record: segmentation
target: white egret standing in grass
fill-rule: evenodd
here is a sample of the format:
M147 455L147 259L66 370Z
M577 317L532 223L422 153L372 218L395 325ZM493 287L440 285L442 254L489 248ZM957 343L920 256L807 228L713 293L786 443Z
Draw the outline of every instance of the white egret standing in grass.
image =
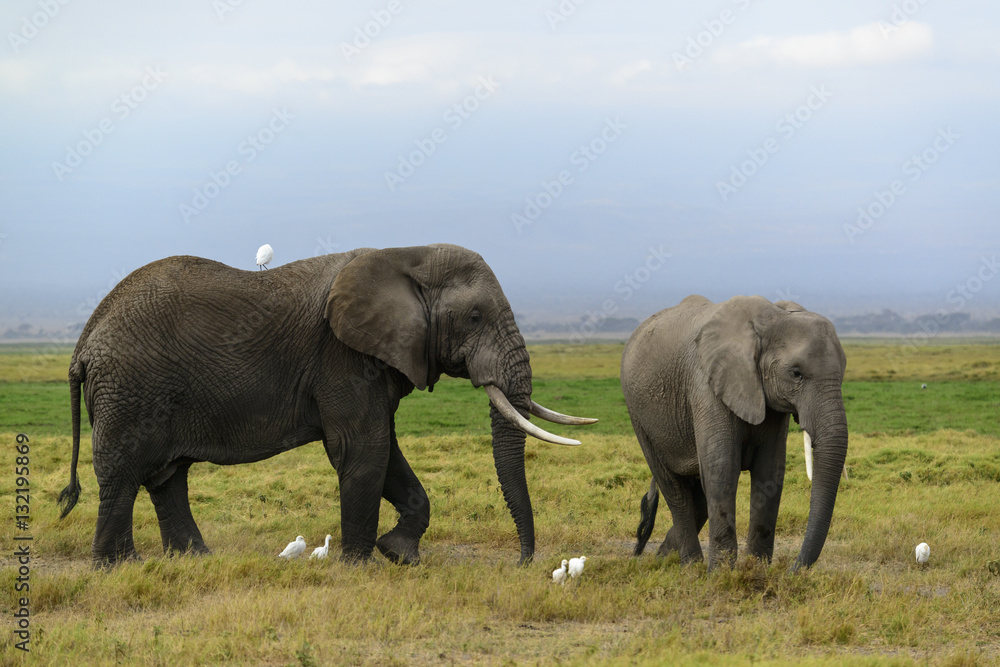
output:
M586 555L581 557L569 559L568 573L573 579L582 574L584 568L584 564L587 559Z
M300 535L294 541L289 543L279 556L279 557L289 559L289 560L302 554L306 549L306 543L304 537Z
M566 579L567 573L567 569L568 561L564 558L560 567L556 569L552 572L552 576L553 582L558 584L563 585Z
M329 550L329 546L332 536L328 534L325 539L324 545L315 549L312 553L309 558L312 559L314 558L323 559L327 558Z
M916 562L922 564L928 562L930 553L930 549L928 543L921 543L915 548Z
M267 270L266 264L270 263L273 258L273 248L268 244L263 244L258 250L256 256L256 263L259 267L263 267L264 270Z

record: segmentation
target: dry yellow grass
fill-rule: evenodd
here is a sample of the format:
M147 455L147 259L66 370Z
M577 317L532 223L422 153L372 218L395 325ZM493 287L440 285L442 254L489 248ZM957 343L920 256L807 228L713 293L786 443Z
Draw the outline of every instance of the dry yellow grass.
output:
M715 664L752 659L870 660L873 654L939 662L960 655L983 665L1000 659L1000 578L990 574L985 564L1000 557L1000 440L972 433L945 431L918 437L855 436L828 543L814 570L793 576L785 571L797 552L808 511L808 491L799 450L791 448L775 566L767 567L742 560L735 570L707 575L703 566L629 556L641 497L649 478L635 442L627 436L597 436L575 450L531 442L528 465L537 521L538 549L534 565L517 569L514 528L497 487L486 436L409 437L401 443L432 499L432 525L423 542L424 563L414 568L395 567L381 560L360 568L338 562L279 562L275 554L298 532L314 546L327 531L339 538L336 478L318 445L298 449L269 461L237 467L195 466L190 487L196 516L214 556L163 558L154 512L144 492L136 504L136 543L145 560L102 573L88 569L89 546L97 510L96 486L86 453L81 468L85 495L68 519L58 522L53 498L68 477L68 437L40 438L32 442L33 515L32 664L64 664L75 655L86 655L96 664L211 664L228 660L248 664L379 664L544 662L604 663L617 661L656 664L669 659ZM563 556L588 554L585 576L562 588L552 585L548 574ZM7 556L0 578L5 614L14 608L13 565ZM912 548L921 540L933 545L929 567L916 566ZM738 508L740 524L746 525L749 485L743 483ZM8 636L0 652L2 663L18 660ZM661 539L670 519L664 507L653 539ZM13 524L8 519L0 532L5 544L13 544ZM392 525L393 511L386 505L381 524ZM9 476L0 487L11 498Z

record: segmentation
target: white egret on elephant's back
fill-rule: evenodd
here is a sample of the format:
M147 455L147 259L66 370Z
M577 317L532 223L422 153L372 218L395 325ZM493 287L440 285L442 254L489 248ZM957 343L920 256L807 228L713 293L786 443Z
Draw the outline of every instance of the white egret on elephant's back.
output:
M292 559L304 553L306 549L306 543L304 537L300 535L294 541L289 543L283 551L279 555L280 558Z
M268 244L263 244L258 250L256 256L256 264L266 270L267 270L267 264L271 262L273 258L273 248Z

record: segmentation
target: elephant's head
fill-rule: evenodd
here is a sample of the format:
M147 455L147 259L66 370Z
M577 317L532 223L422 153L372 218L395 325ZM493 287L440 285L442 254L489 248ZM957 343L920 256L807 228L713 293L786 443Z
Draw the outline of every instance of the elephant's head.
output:
M848 446L848 431L841 390L846 364L846 358L832 322L790 301L772 303L761 297L737 297L721 305L701 330L699 337L699 355L713 391L739 418L751 424L761 424L767 410L792 414L813 443L814 467L809 515L805 538L795 567L810 566L819 556L827 536Z
M491 402L494 461L503 494L518 529L522 563L531 559L534 548L533 516L524 470L525 433L559 444L576 444L580 442L547 433L527 420L529 412L550 421L567 424L591 423L596 420L574 418L549 411L531 401L532 384L529 357L509 304L493 272L480 255L455 245L440 245L374 250L357 256L340 270L329 292L326 315L336 336L348 346L377 358L403 373L417 389L432 388L442 373L470 379L475 387L484 386Z

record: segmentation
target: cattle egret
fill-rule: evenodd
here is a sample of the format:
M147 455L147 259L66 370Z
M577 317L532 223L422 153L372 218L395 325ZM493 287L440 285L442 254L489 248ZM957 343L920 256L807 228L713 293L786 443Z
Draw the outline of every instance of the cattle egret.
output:
M927 384L925 383L924 382L921 386L921 389L925 389L927 388Z
M553 582L563 586L566 578L568 561L569 560L563 559L560 567L556 569L552 572L552 576Z
M922 564L928 562L930 553L930 549L927 543L921 543L915 548L916 562Z
M584 568L584 564L587 559L586 555L582 557L570 559L568 565L568 573L573 579L582 574Z
M273 248L268 244L263 244L258 250L256 256L256 264L266 270L267 270L266 264L270 263L273 258Z
M291 559L300 556L306 549L306 543L304 537L300 535L294 541L289 543L279 556L282 558Z
M312 559L314 558L323 559L327 558L329 551L329 546L332 536L328 534L326 537L324 545L315 549L312 553L309 558Z

